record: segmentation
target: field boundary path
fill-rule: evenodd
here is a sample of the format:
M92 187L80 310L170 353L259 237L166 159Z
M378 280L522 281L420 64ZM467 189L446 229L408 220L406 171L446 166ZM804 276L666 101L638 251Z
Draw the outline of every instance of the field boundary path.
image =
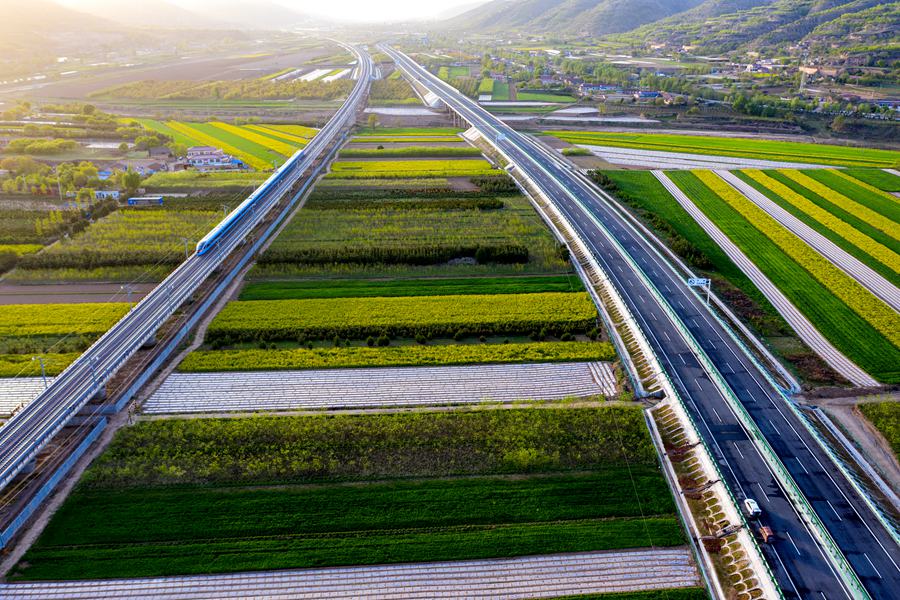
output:
M874 387L880 384L831 344L743 251L738 248L693 202L689 197L680 190L662 171L654 170L653 174L673 196L679 203L765 296L804 342L832 368L856 386L865 387Z
M639 149L611 146L604 146L585 144L577 144L587 149L596 156L612 164L631 166L641 166L662 169L776 169L780 168L799 169L810 169L833 168L826 165L807 163L775 161L737 157Z
M435 405L470 404L489 401L510 402L529 400L555 400L596 396L614 397L618 391L611 363L575 363L544 363L430 367L406 367L199 373L173 373L145 402L141 410L146 414L162 414L363 408L404 407Z
M900 290L882 276L819 233L750 185L728 171L716 170L715 173L734 188L829 261L894 309L900 312Z
M270 600L283 598L392 600L486 598L501 600L545 598L600 593L626 592L700 586L700 580L688 547L581 553L482 560L275 571L215 575L91 581L0 584L0 596L7 600L92 599L139 599L143 598L188 600L237 598Z

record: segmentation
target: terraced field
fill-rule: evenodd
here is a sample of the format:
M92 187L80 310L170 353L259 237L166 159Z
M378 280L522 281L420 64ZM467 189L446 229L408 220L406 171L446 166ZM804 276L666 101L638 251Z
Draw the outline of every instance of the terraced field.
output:
M659 470L639 406L376 415L144 421L121 431L111 446L93 465L34 546L11 573L11 580L153 576L299 567L466 559L649 546L671 546L685 543L671 496Z
M549 131L544 133L574 144L596 145L709 155L728 156L770 160L843 166L868 167L892 167L897 161L897 153L893 151L831 145L754 139L665 134L644 134L567 131Z
M900 382L900 316L753 204L710 172L672 172L670 177L757 265L833 344L861 367L880 380L887 382Z

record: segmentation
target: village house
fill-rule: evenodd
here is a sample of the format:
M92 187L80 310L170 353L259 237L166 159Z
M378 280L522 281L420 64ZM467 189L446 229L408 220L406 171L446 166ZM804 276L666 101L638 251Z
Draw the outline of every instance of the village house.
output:
M244 168L243 162L227 154L220 149L209 146L197 146L188 148L187 152L186 161L188 165L199 170L239 169Z

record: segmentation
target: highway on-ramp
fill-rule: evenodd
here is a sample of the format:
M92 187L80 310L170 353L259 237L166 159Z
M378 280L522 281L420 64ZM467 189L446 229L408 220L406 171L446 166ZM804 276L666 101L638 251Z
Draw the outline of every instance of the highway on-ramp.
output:
M278 202L307 171L336 137L344 132L346 126L354 121L360 101L366 97L372 72L372 61L366 52L356 47L345 46L354 53L360 66L359 78L346 101L306 147L293 157L289 172L278 184L258 199L252 211L244 213L232 228L213 246L203 254L193 254L184 262L50 384L46 390L11 418L0 430L0 490L33 460L50 439L71 420L117 370L130 357L155 334L157 330L245 238Z
M751 357L697 295L639 232L623 219L613 199L588 182L559 157L528 136L517 132L401 53L382 45L406 75L437 95L478 131L539 188L575 229L625 301L701 430L730 486L739 497L755 498L764 511L764 521L776 531L776 540L763 551L785 596L829 600L850 597L892 598L900 591L900 549L895 539L806 428L782 394ZM743 406L799 489L825 529L818 529L792 501L763 454L764 448L744 425L726 395L731 395ZM833 538L838 548L827 548Z

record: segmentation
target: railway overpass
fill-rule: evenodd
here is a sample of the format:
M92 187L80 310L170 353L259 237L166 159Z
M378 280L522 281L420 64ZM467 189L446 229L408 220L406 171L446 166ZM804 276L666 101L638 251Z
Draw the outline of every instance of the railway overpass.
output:
M766 371L637 229L624 219L615 200L597 188L559 156L531 138L512 129L402 53L382 44L379 48L391 56L406 76L435 95L472 126L550 201L583 240L636 319L638 327L659 358L676 391L699 427L731 489L738 498L755 498L765 512L766 522L777 532L775 541L763 550L784 596L825 600L844 598L890 598L900 590L900 548L894 530L879 517L864 497L837 466Z
M353 89L344 103L305 148L292 157L286 173L249 207L244 206L235 223L203 254L194 253L148 294L62 373L36 398L17 413L0 430L0 489L4 488L33 461L50 440L77 415L90 400L102 392L106 383L129 358L155 336L158 329L174 313L247 237L277 203L292 189L336 138L344 133L355 120L360 103L367 95L373 67L369 54L359 47L344 45L355 55L359 68L359 76ZM238 207L227 219L242 209Z

